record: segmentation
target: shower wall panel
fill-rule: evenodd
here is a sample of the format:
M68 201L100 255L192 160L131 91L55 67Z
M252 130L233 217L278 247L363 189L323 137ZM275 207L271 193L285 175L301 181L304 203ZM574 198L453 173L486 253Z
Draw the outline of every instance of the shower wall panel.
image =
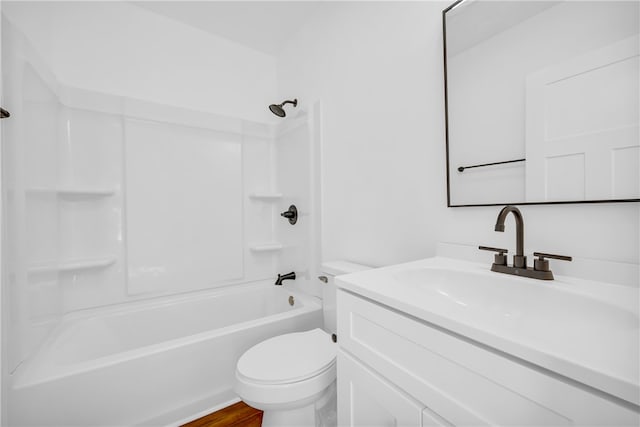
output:
M279 125L276 136L277 144L276 148L277 176L278 188L287 196L279 204L279 211L286 211L291 204L296 205L298 212L298 222L292 226L287 220L281 220L276 223L276 233L283 244L282 255L279 260L279 271L284 273L292 270L303 275L305 279L310 279L309 258L310 220L314 217L310 215L310 198L309 156L310 145L308 134L308 118L306 112L295 117L289 117Z
M123 231L123 126L121 116L86 109L62 106L59 120L61 129L58 142L59 172L58 182L60 205L60 220L59 259L64 262L87 263L85 268L62 268L59 272L59 280L63 293L63 312L120 302L125 293Z
M3 310L7 310L5 332L11 345L6 348L8 372L13 371L28 354L38 347L60 318L62 309L62 294L57 272L49 267L56 262L58 253L60 201L50 184L57 182L59 172L57 146L59 106L54 92L48 83L51 76L36 72L34 64L29 60L31 52L23 37L7 22L2 22L2 59L3 99L11 113L11 119L3 121L2 149L3 175L2 185L3 223L6 238L3 244Z
M126 195L126 220L128 263L128 290L130 294L153 292L180 292L211 287L243 279L243 224L242 141L239 135L172 124L126 119L125 123Z
M321 273L319 268L320 250L320 199L319 152L321 140L319 132L321 107L319 101L313 102L303 101L292 114L288 115L276 128L274 150L275 178L278 187L285 196L278 204L278 212L286 211L292 203L297 206L298 212L298 222L294 225L283 219L277 220L274 232L284 247L277 261L277 271L283 273L294 271L298 274L294 285L304 292L320 297L322 296L322 283L317 278Z

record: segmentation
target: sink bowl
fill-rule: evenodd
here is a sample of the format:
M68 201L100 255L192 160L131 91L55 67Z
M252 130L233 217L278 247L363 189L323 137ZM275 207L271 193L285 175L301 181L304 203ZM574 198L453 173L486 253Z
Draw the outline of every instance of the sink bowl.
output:
M498 273L481 273L439 268L419 268L400 271L393 275L396 281L403 282L407 287L417 289L439 307L439 311L447 312L461 320L467 319L478 325L481 324L494 330L509 329L529 332L534 335L542 334L539 339L552 340L556 338L567 339L566 334L584 333L590 335L623 331L638 330L640 319L637 314L618 306L573 292L569 292L559 285L562 281L546 282L503 275Z

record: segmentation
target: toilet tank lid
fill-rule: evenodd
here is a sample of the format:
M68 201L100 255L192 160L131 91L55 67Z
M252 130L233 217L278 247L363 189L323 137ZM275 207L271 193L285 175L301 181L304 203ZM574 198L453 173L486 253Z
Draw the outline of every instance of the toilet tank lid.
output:
M322 264L322 272L326 274L335 276L343 274L348 274L371 269L372 267L346 261L339 260L333 261L326 262Z

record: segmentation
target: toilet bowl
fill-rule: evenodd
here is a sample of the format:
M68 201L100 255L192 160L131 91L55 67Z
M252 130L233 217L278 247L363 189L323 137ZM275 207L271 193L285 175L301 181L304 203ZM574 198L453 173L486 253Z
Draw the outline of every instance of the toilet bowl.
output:
M236 372L236 392L248 405L264 411L262 426L296 426L315 425L315 413L322 408L317 407L316 402L322 401L325 394L329 394L336 377L336 344L332 342L330 335L319 328L310 331L281 335L264 341L245 352L238 361Z
M335 275L359 271L370 268L361 265L339 261L324 264L323 269L326 279L323 289L324 330L319 328L308 331L285 334L268 339L252 347L243 354L238 361L236 371L235 391L244 402L253 407L264 411L262 427L288 427L325 426L330 427L336 425L336 357L337 345L331 337L336 331L336 314L335 309L336 291L333 279Z

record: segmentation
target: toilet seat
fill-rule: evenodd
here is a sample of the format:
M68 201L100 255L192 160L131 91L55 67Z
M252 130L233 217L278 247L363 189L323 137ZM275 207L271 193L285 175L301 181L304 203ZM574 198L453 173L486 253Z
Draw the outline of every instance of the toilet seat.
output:
M337 347L328 334L319 328L304 332L285 334L268 339L254 346L244 353L237 363L237 377L247 382L265 385L280 385L294 383L310 379L321 374L335 365L336 351Z
M323 394L336 379L336 357L337 345L332 342L330 335L319 328L306 332L281 335L262 342L248 350L237 363L235 392L249 405L262 410L279 410L298 407L309 404Z

